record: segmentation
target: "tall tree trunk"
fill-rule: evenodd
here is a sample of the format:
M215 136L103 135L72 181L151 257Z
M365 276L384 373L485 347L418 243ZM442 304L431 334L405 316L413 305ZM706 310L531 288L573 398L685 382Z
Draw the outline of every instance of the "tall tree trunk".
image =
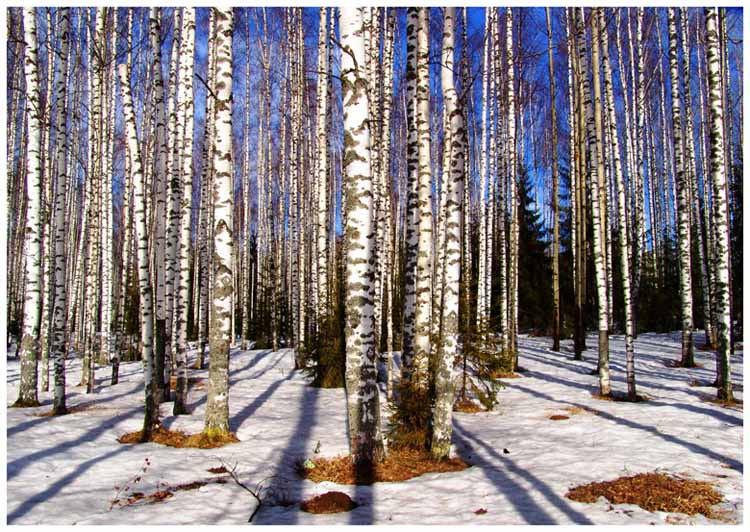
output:
M517 177L516 136L516 106L514 85L515 81L515 65L513 49L513 21L512 8L506 7L506 59L508 63L507 70L508 76L507 80L508 152L508 158L510 217L509 276L508 283L510 288L509 293L508 312L510 335L508 345L513 355L513 371L518 368L517 336L518 332L518 291L519 237Z
M407 152L407 189L405 230L404 307L403 311L402 356L402 378L403 382L410 381L415 350L414 344L417 289L416 269L418 249L418 225L419 221L418 186L419 142L416 116L417 106L417 37L419 21L417 8L408 8L406 18L407 58L406 120L408 129Z
M602 55L602 60L604 68L604 87L609 128L608 137L612 145L614 169L614 179L617 201L617 217L619 226L621 274L625 320L626 374L628 390L628 398L633 401L637 399L634 360L634 349L633 342L635 327L631 297L630 251L630 244L627 217L626 199L623 172L620 156L620 151L612 76L608 45L609 41L603 9L598 12Z
M155 384L153 346L153 310L152 292L148 256L148 228L145 209L145 196L143 175L135 121L128 77L127 65L119 64L119 73L127 140L129 146L130 164L133 178L136 226L136 232L138 243L138 273L141 308L141 351L144 364L145 396L145 411L142 435L142 441L149 441L159 425L158 390Z
M67 192L68 182L66 159L67 144L66 130L68 119L66 100L67 82L67 67L70 44L69 34L70 30L70 8L62 8L60 12L60 49L59 64L60 74L58 78L56 90L56 104L57 112L55 125L56 133L56 145L57 175L55 187L54 214L55 237L54 242L54 309L52 313L51 344L51 356L54 366L54 391L53 414L58 415L66 413L65 394L65 373L67 298L66 287L67 257L65 246L67 231L65 215L65 200Z
M679 71L678 67L676 9L669 7L669 56L671 85L673 138L674 144L674 159L678 197L677 211L678 215L680 289L682 324L682 350L681 365L686 368L695 366L692 341L693 329L691 253L690 211L689 198L689 183L685 168L685 162L683 158L683 143Z
M435 366L435 397L432 421L431 454L438 459L448 458L450 450L452 429L453 387L453 372L454 362L459 353L458 343L459 325L459 289L461 262L461 229L464 171L464 157L466 137L462 110L459 106L458 97L453 80L455 7L446 7L444 13L443 42L443 57L441 69L441 77L446 115L449 119L450 143L444 146L444 150L450 150L450 177L445 172L449 170L444 168L447 216L445 220L445 230L444 278L437 281L443 284L443 299L439 308L442 313L438 350Z
M215 78L210 80L215 98L215 123L216 133L213 152L214 181L213 185L214 233L214 281L211 305L209 382L204 433L209 437L221 436L229 433L228 383L229 353L232 337L230 326L233 298L233 204L234 188L232 153L231 103L232 85L232 40L233 14L231 8L213 8L216 21L216 69Z
M608 322L608 306L606 268L602 227L606 222L603 198L600 192L605 181L603 155L602 111L598 26L598 18L595 10L592 14L592 45L591 60L593 68L589 69L583 36L583 8L577 8L577 14L579 55L583 77L583 90L585 99L588 146L591 163L590 173L591 177L591 204L593 223L593 247L598 308L599 352L598 364L600 388L600 395L609 396L610 392ZM589 72L593 72L593 90L589 90Z
M552 351L560 351L560 300L559 277L559 227L558 168L557 127L556 102L553 53L551 20L549 7L546 7L546 14L548 41L548 51L551 109L552 160L552 194L553 228L552 272L553 306L553 342Z
M366 76L364 52L363 8L340 7L339 12L342 51L341 62L345 140L344 147L344 190L347 215L344 231L346 258L345 302L346 310L345 336L346 340L346 384L348 411L350 452L361 480L372 480L374 463L383 457L383 447L380 425L379 393L376 382L375 353L373 324L374 288L371 278L373 271L371 257L374 244L372 193L373 187L370 160L370 133L368 123L369 114L367 96L368 80Z
M418 200L419 208L418 239L416 273L416 298L414 352L412 367L411 381L419 388L426 390L428 385L431 350L430 334L432 279L431 266L432 244L432 184L430 163L429 92L429 8L420 8L418 13L417 52L416 124L418 136Z
M41 237L40 214L42 198L41 167L41 135L42 131L39 114L41 110L40 91L38 75L38 50L37 29L34 8L23 8L25 50L24 55L24 73L26 81L26 116L28 123L26 161L27 170L26 177L27 200L25 239L25 281L26 291L23 309L23 329L20 348L21 368L19 386L19 397L13 406L22 407L31 407L38 406L37 384L37 368L39 325L41 310Z
M717 12L715 8L705 8L707 41L706 50L708 70L710 118L711 129L710 140L712 193L716 207L715 212L715 239L716 253L713 266L716 272L715 286L717 314L717 367L718 399L733 401L730 360L730 295L728 287L729 283L729 234L727 208L727 182L725 158L723 121L724 117L721 76L719 41L717 25Z
M181 77L179 89L182 102L178 123L183 124L180 159L181 165L179 174L182 185L181 213L180 262L180 274L174 277L179 280L174 319L176 323L177 336L175 354L176 371L177 375L174 408L174 415L186 413L187 391L187 340L190 275L190 265L192 197L192 173L193 130L194 116L193 103L194 99L192 79L193 75L195 36L195 8L184 8L182 27L180 70Z

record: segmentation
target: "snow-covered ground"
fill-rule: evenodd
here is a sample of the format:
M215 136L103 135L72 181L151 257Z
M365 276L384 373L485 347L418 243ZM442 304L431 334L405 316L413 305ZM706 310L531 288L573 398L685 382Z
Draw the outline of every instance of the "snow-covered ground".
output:
M713 396L714 355L696 350L696 359L704 368L686 369L667 367L665 362L679 359L679 334L644 334L636 342L638 387L651 400L638 404L598 401L590 395L598 389L597 377L589 373L596 363L594 350L586 351L586 362L572 361L570 342L563 342L563 353L551 353L549 338L520 338L520 366L526 370L521 378L507 379L494 412L475 414L455 414L454 451L475 466L461 472L425 475L405 482L358 486L344 486L300 480L293 472L294 463L305 456L334 456L347 452L344 391L310 388L301 374L293 371L292 351L232 351L230 366L230 422L241 443L214 449L176 449L155 444L121 445L115 440L124 433L141 429L143 388L140 363L122 364L120 385L109 386L109 368L100 368L95 394L86 396L81 388L69 387L68 406L91 405L91 409L57 418L35 416L50 409L51 393L41 394L45 405L36 409L7 409L7 507L9 524L244 524L255 506L254 500L234 482L209 484L195 490L180 491L162 502L109 509L118 487L122 487L150 461L133 491L148 493L158 490L158 483L181 484L216 477L206 470L224 463L236 464L242 482L251 487L266 478L268 500L253 521L259 524L552 524L556 523L639 524L674 522L707 523L706 518L646 512L637 506L577 503L564 497L571 486L637 473L658 470L714 483L726 500L724 504L735 521L742 521L743 412L703 401L704 396ZM350 513L317 516L299 511L300 501L333 489L350 494L360 505ZM202 430L207 390L193 388L189 398L192 416L171 417L171 402L161 406L165 426L190 433ZM611 339L614 388L624 390L624 349L621 335ZM7 403L17 398L19 367L17 359L7 358ZM742 398L742 352L737 353L732 365L736 396ZM80 382L80 360L69 362L68 383ZM551 414L569 415L568 420L549 420ZM207 372L191 370L191 377L205 377ZM689 386L693 378L706 386ZM585 409L573 415L567 408ZM593 334L587 345L597 346Z

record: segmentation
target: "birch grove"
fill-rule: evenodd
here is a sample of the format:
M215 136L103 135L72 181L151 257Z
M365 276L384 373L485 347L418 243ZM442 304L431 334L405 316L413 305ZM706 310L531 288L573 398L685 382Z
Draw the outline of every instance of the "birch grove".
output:
M200 445L232 443L242 412L253 414L264 399L234 394L238 352L289 361L292 373L281 375L303 388L344 388L348 449L359 481L375 480L380 462L401 448L416 449L431 460L449 460L457 450L454 412L490 411L507 399L501 380L521 375L538 354L524 346L541 336L562 368L578 368L598 398L639 402L648 366L636 353L652 333L680 335L681 351L664 372L715 371L715 391L722 404L734 404L742 329L743 104L741 11L729 8L345 7L102 7L7 8L7 320L9 360L19 358L17 408L51 407L54 416L76 411L67 404L79 392L93 398L138 374L143 381L143 426L131 443L174 437L172 416L204 415ZM622 354L609 343L624 342L624 365L612 361Z

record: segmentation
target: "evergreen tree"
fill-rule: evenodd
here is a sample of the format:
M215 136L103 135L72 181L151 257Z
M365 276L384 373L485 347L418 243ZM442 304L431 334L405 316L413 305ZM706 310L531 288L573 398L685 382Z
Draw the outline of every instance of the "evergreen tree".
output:
M520 168L519 183L519 270L524 274L519 276L519 331L531 331L536 334L550 335L553 315L553 307L551 277L551 259L549 251L549 243L540 210L534 203L531 179L526 168L522 164Z

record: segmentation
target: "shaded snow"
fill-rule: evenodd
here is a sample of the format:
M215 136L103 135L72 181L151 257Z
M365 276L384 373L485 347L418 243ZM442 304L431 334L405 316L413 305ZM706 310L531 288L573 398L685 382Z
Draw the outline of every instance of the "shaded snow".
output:
M636 340L636 363L639 392L650 396L649 402L636 404L598 401L590 395L598 389L598 377L588 374L596 365L594 351L587 351L583 362L572 361L571 342L563 342L563 353L551 353L549 338L520 338L520 366L526 370L521 378L506 380L494 412L454 415L453 451L475 466L458 473L430 474L404 482L354 487L299 480L293 472L295 462L306 457L338 455L347 452L344 391L310 388L301 373L293 371L293 351L232 350L230 360L230 425L242 442L217 449L174 449L155 444L120 445L115 438L141 428L143 393L141 363L123 363L120 384L109 386L109 368L99 368L96 392L87 396L80 387L80 359L69 361L69 407L91 404L92 410L56 418L33 416L51 410L51 393L40 394L45 405L37 409L7 409L7 522L14 524L244 524L255 506L254 500L232 481L179 492L163 502L108 509L118 490L143 467L147 457L151 464L132 491L154 492L159 482L173 485L215 478L207 469L235 462L242 481L251 488L265 478L267 502L253 521L262 524L412 524L551 524L555 523L642 524L672 522L707 523L705 517L646 512L638 506L578 503L564 498L569 487L657 469L714 483L725 498L731 519L742 520L742 411L706 403L701 396L713 396L714 354L696 350L696 358L705 368L686 369L666 367L664 361L679 360L679 334L646 333ZM347 493L361 505L350 513L314 516L298 510L300 501L333 489ZM171 417L172 402L161 405L165 426L190 433L202 430L207 390L191 388L188 403L193 415ZM624 392L624 349L622 336L611 337L613 388ZM17 359L7 358L7 401L17 397L19 366ZM742 352L737 352L732 368L737 398L742 398ZM570 419L558 421L547 419L550 414L567 414ZM207 371L191 370L191 377L207 377ZM589 409L573 415L565 407ZM693 378L706 386L690 387ZM587 345L597 346L594 334Z

